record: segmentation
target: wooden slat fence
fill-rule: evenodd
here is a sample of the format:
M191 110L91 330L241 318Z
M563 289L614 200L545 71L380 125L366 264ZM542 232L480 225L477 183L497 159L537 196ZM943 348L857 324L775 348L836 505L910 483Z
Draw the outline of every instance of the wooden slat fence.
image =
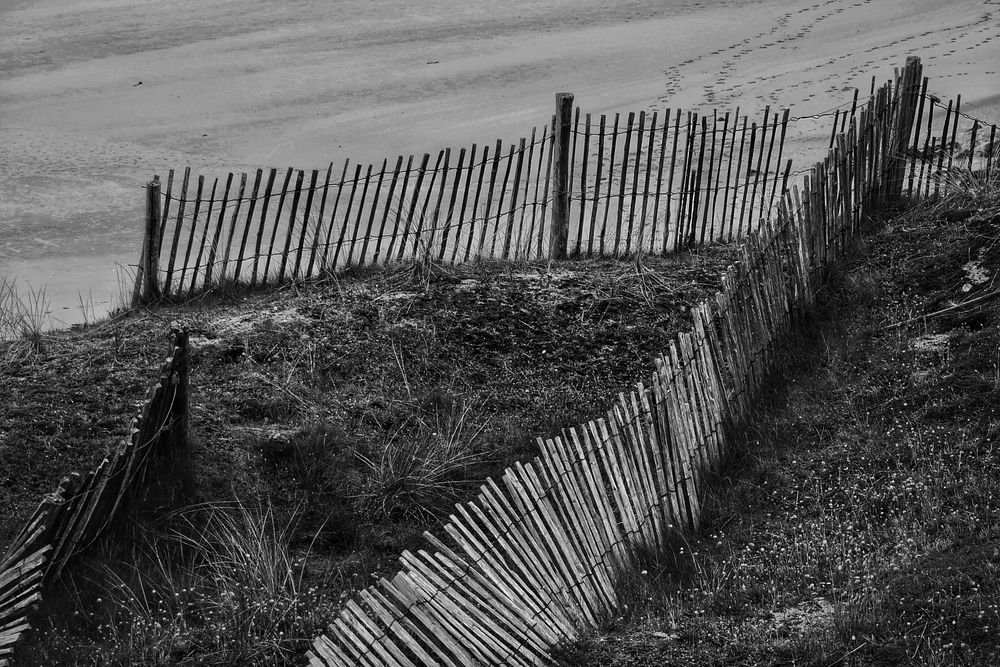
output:
M134 303L154 301L163 296L181 298L215 284L234 282L252 286L311 277L332 269L418 258L451 263L477 258L526 259L548 257L552 206L553 134L547 125L516 142L486 145L382 161L381 165L331 164L324 170L262 170L209 180L186 169L181 176L170 170L160 196L146 208L153 220L138 269ZM765 218L787 182L791 161L782 161L789 111L778 115L767 108L762 118L751 122L739 112L707 116L671 111L595 117L576 111L570 130L568 249L573 255L659 253L742 235ZM155 289L145 293L141 287L148 273L156 273ZM146 260L151 251L158 258L149 266Z
M834 140L829 156L813 168L802 185L779 195L777 212L741 246L739 260L727 270L717 297L692 310L692 330L671 341L650 377L619 397L617 405L604 417L565 431L559 437L539 442L540 455L531 462L510 467L499 480L488 480L475 500L457 505L441 537L426 534L432 550L403 553L399 573L359 592L315 642L309 656L312 665L530 665L550 663L549 648L610 616L618 606L613 572L637 544L656 545L673 530L698 530L705 472L718 465L727 448L726 432L747 418L755 397L773 365L778 343L790 333L799 315L810 308L827 270L864 230L867 217L898 201L907 189L906 152L915 135L922 66L914 57L895 80L880 88ZM689 206L705 215L708 197Z
M383 161L379 164L332 163L324 170L264 169L215 179L170 171L161 195L147 209L153 219L137 274L134 303L153 302L164 296L179 298L227 281L252 286L315 277L325 270L419 258L454 264L475 258L532 259L548 257L553 207L553 132L546 126L519 140ZM783 151L790 118L789 111L773 112L769 107L754 120L739 111L703 114L674 110L593 116L576 109L569 129L568 252L578 256L666 253L710 242L735 239L761 227L785 192L792 171ZM946 103L928 93L924 78L905 151L908 164L903 174L907 196L936 196L948 178L994 173L1000 160L996 127L961 113L961 97ZM857 90L849 109L836 110L831 129L830 148L852 128L859 108ZM148 274L156 274L152 291L141 289ZM144 261L153 251L155 262Z
M1000 169L1000 141L996 124L978 119L963 112L961 96L945 101L927 91L928 79L924 78L921 85L921 92L911 140L904 149L908 161L905 173L905 189L908 196L917 197L939 196L952 182L959 187L994 178Z
M133 502L147 500L158 491L155 476L158 468L173 466L177 460L186 458L188 357L186 332L175 332L172 338L171 353L162 366L158 381L149 391L138 416L133 419L129 434L111 454L86 476L74 472L62 479L55 492L46 496L0 560L0 667L8 666L18 641L30 627L30 619L47 587L55 582L75 558L91 547Z
M663 253L710 242L738 237L759 225L783 190L790 170L790 160L783 161L784 143L789 121L788 109L779 116L766 107L762 119L751 121L737 109L733 113L702 115L671 110L593 118L588 114L574 122L574 146L580 144L582 158L573 162L571 248L577 255L625 255L638 252Z

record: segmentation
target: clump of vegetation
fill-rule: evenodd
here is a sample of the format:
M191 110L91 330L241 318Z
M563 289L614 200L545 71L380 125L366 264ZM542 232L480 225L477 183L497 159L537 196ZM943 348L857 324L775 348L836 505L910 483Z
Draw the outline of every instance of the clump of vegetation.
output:
M44 339L43 332L48 318L49 306L44 288L34 288L29 285L26 292L21 291L14 280L0 275L0 354L0 361L9 361L39 352L42 348Z
M396 570L401 551L423 547L422 531L435 529L456 502L469 498L486 478L535 453L535 440L603 413L616 394L649 370L664 341L689 324L688 309L715 289L732 249L711 248L666 258L648 257L634 264L602 259L552 264L479 262L457 267L415 263L381 268L354 268L316 285L274 287L264 293L229 290L201 294L193 303L122 315L111 321L52 336L42 354L0 374L0 390L18 398L0 417L0 470L0 503L12 510L0 519L0 543L15 531L40 498L66 470L89 470L115 444L164 351L164 330L173 320L190 330L193 498L204 507L263 507L269 531L302 579L293 588L317 610L307 623L329 621L347 596ZM231 618L223 625L257 637L250 646L218 634L242 653L225 654L209 633L206 598L234 588L212 589L207 564L226 561L201 527L221 525L203 510L181 534L206 544L204 553L158 525L156 546L119 539L124 562L146 554L136 572L116 571L119 580L94 592L78 578L65 596L82 616L53 618L26 655L62 656L35 662L106 663L160 664L289 663L303 647L297 628L283 628L284 639L258 633L251 621ZM88 607L87 600L114 598L117 614ZM215 609L213 619L231 612Z
M627 607L600 632L559 648L553 655L564 665L759 664L834 665L983 665L1000 663L1000 492L1000 453L995 446L1000 430L1000 290L1000 199L995 188L984 188L976 197L957 189L892 221L867 243L864 261L840 276L825 296L825 317L783 356L788 364L776 375L767 405L733 448L734 458L707 494L703 533L672 549L675 556L689 559L681 577L669 568L662 574L642 560L620 574L620 590Z
M327 599L322 575L309 571L310 550L294 553L291 544L296 528L296 517L281 523L270 507L250 507L238 502L225 506L200 506L186 509L169 518L173 526L166 534L147 534L144 546L125 563L98 566L88 587L97 593L96 601L78 601L74 616L77 632L55 627L44 633L47 641L38 643L29 659L51 664L148 665L183 664L288 664L304 651L339 601Z

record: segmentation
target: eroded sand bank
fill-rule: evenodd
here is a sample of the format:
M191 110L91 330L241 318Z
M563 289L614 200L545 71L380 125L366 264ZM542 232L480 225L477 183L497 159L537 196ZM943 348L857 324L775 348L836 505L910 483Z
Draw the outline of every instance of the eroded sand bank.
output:
M47 283L55 320L81 320L80 295L101 311L119 291L113 266L136 261L145 181L172 168L208 174L265 167L317 168L346 157L364 161L523 136L548 121L555 91L573 91L581 108L594 114L666 107L700 110L735 108L759 115L765 105L793 107L795 116L808 116L847 101L854 86L867 89L873 74L883 81L909 55L920 55L938 95L962 94L965 111L995 122L1000 118L1000 3L977 0L879 0L664 2L435 0L239 1L47 0L3 3L0 16L0 272L34 284ZM789 131L790 153L800 164L821 154L830 118L798 121Z

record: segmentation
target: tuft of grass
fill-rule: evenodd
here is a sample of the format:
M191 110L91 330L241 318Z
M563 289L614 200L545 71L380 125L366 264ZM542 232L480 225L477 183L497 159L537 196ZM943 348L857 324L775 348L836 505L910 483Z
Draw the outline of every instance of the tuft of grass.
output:
M310 551L293 555L289 543L296 529L296 517L281 523L269 507L255 508L236 502L226 506L193 507L178 513L175 530L149 548L144 567L134 566L124 574L108 569L103 594L112 613L107 622L98 627L99 638L92 657L97 664L120 665L199 664L288 664L300 654L333 612L334 604L324 598L321 585L309 571Z
M474 486L479 476L469 472L482 464L482 456L472 449L472 444L486 425L473 426L471 406L458 404L446 413L434 409L431 419L415 416L416 432L403 437L403 432L409 425L404 423L399 430L374 452L355 451L355 455L365 469L365 481L355 500L360 512L371 520L399 520L412 519L427 521L436 517L441 509L462 500Z
M0 341L10 341L14 343L7 348L3 358L7 360L37 353L41 351L44 341L44 330L50 309L45 287L35 288L28 284L25 294L19 289L15 280L0 275Z

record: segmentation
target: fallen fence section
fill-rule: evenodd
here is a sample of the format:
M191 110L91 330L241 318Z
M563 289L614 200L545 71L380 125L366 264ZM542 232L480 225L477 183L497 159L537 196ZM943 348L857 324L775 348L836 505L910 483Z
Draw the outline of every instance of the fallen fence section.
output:
M782 194L776 216L742 245L739 260L727 271L716 299L693 309L693 330L672 340L647 382L639 382L605 417L565 431L560 437L540 442L541 456L508 469L498 481L488 480L474 501L457 505L440 538L426 534L434 550L403 553L400 572L358 593L315 642L309 655L312 665L347 667L355 665L530 665L550 663L549 648L608 617L619 606L612 573L636 545L656 545L673 530L698 530L705 472L718 465L727 447L726 431L744 421L773 363L779 341L789 334L798 316L811 307L827 270L863 230L866 218L903 196L906 160L921 92L919 59L911 58L896 79L878 90L835 142L828 157L812 169L802 185Z
M44 590L56 581L73 560L96 542L133 502L164 502L164 494L172 492L159 484L158 468L170 468L187 456L187 399L188 353L186 332L175 332L172 337L171 353L162 366L158 381L149 391L140 413L133 421L129 433L113 453L85 477L74 472L63 478L55 492L46 496L0 560L0 667L8 666L18 641L30 627L29 618L41 600Z

